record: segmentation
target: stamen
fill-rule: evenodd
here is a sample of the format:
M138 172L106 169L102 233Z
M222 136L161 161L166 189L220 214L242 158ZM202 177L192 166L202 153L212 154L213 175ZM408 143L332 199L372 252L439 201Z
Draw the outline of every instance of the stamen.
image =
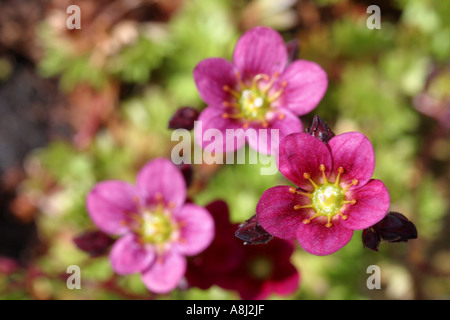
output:
M337 171L338 171L338 173L334 186L339 187L340 177L341 174L344 173L344 169L341 167L339 167Z
M353 199L349 201L347 200L342 201L342 204L346 204L349 203L353 205L356 204L357 200L356 202L356 199Z
M309 224L311 221L312 220L317 217L321 216L321 214L317 213L316 212L313 216L308 219L304 219L302 222L305 224Z
M351 184L347 185L342 191L344 193L348 191L348 190L351 186L355 186L358 185L359 181L357 179L353 179Z
M268 128L269 124L268 122L264 120L262 123L263 128Z
M240 97L240 94L236 91L230 88L228 85L224 85L223 88L223 90L231 94L237 99L241 98Z
M223 118L228 119L228 118L235 119L239 119L244 117L245 116L241 113L223 113L222 116Z
M284 114L280 112L278 115L278 119L281 120L283 120L285 118L285 114Z
M227 108L228 107L232 107L239 108L239 105L238 104L233 102L234 103L227 102L229 101L224 101L222 104L223 106Z
M339 211L336 212L341 216L342 221L343 220L347 220L348 218L348 216Z
M245 85L242 80L240 76L240 72L238 70L235 74L236 77L239 85L242 88L246 87L245 86Z
M135 195L134 197L133 195L133 200L135 203L138 211L140 211L144 209L144 208L141 203L139 196Z
M293 194L297 194L305 196L311 199L313 198L313 195L311 193L307 193L300 191L296 190L296 188L292 187L290 187L289 190L290 193Z
M319 170L322 172L323 182L324 185L328 185L329 184L325 174L325 169L326 171L325 165L321 164L320 163Z
M276 100L281 96L283 92L285 87L287 86L287 82L285 81L283 81L281 85L281 88L275 92L272 96L267 99L268 102L271 103Z
M262 93L266 94L268 90L272 87L274 83L279 76L280 74L277 72L275 72L271 78L270 79L270 80L266 85L261 91Z
M261 81L259 80L263 79L267 81L270 80L268 75L264 74L258 74L253 78L252 83L252 89L256 90L258 89L257 85L258 81Z
M304 179L309 180L315 189L319 188L318 187L314 182L313 180L312 182L311 175L308 173L304 173L303 176Z
M294 210L297 210L305 208L313 208L315 207L311 204L309 205L296 205L294 206Z
M244 129L247 129L248 128L250 123L248 122L244 122L242 126L243 126Z

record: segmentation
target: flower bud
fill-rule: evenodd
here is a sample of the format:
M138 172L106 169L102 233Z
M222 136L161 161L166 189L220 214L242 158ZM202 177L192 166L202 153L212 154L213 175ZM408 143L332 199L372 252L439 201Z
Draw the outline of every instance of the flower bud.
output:
M76 245L79 249L88 253L91 257L95 257L100 256L107 252L108 248L114 243L114 239L113 239L106 234L101 231L87 231L75 237L73 240Z
M386 217L372 227L380 236L384 241L391 242L405 242L411 239L417 239L417 230L414 224L410 221L403 215L397 212L389 212Z
M370 228L366 229L364 229L362 233L362 239L364 247L372 250L377 251L381 240L380 235Z
M168 128L171 129L181 129L192 130L194 126L194 122L198 119L199 114L198 110L192 107L181 107L173 114L169 122Z
M257 220L256 215L254 215L239 226L239 227L235 233L236 237L244 241L244 244L263 244L267 243L272 240L273 236L264 230L261 226Z
M327 143L331 138L335 136L335 135L326 122L321 119L318 115L314 115L313 121L311 127L306 129L306 133L307 133L321 140L322 142Z

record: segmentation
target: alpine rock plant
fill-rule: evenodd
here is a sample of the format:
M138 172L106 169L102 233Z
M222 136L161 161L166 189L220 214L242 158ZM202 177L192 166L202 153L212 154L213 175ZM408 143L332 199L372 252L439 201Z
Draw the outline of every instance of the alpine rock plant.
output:
M157 293L168 293L176 287L186 272L187 263L186 256L192 256L201 252L209 246L214 236L214 222L209 212L204 208L192 203L186 203L186 183L180 171L167 159L159 158L153 160L144 166L138 174L136 185L123 181L113 180L100 182L90 191L87 197L87 209L92 220L99 229L108 234L119 237L112 247L109 256L112 267L115 272L122 275L137 273L141 273L143 282L150 291Z
M297 186L276 186L265 191L257 204L256 216L261 226L271 235L285 239L297 239L303 250L316 255L326 255L334 253L343 247L351 240L354 230L362 230L372 226L384 218L389 210L390 200L389 193L382 181L372 178L375 166L375 157L372 145L366 136L358 132L348 132L330 138L327 143L309 133L295 133L287 136L280 143L278 168L280 172Z
M320 101L325 93L328 83L327 74L317 63L305 60L290 60L288 50L280 34L268 27L256 27L243 34L236 44L231 62L223 58L209 58L201 61L194 69L193 76L200 96L207 105L199 116L198 120L202 125L197 127L195 134L198 144L204 148L210 143L203 138L205 132L209 129L220 130L224 137L227 130L235 130L235 136L225 140L218 148L220 152L228 152L238 150L246 141L253 149L265 154L273 154L278 147L278 142L275 138L276 145L272 145L272 134L276 131L277 138L281 139L291 133L302 131L302 124L298 116L304 115L314 109ZM265 138L260 138L261 131L265 133ZM256 133L250 135L248 131Z

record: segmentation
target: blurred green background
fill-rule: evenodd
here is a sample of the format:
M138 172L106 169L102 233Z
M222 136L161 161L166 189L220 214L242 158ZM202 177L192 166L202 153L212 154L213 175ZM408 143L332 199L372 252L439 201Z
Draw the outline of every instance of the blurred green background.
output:
M296 293L286 297L270 296L277 299L450 299L450 216L449 212L450 150L450 1L408 0L367 1L345 0L274 1L268 0L235 1L211 0L126 1L122 0L76 1L81 10L81 30L68 30L66 26L68 1L0 1L0 176L1 180L0 217L0 299L107 299L144 298L150 296L138 276L114 276L107 257L91 258L73 244L73 237L94 227L87 215L84 196L100 180L121 179L133 182L138 168L154 157L169 157L174 143L167 125L173 113L181 106L191 106L200 110L205 107L198 94L191 72L200 60L213 56L231 59L235 43L243 32L257 25L269 26L280 32L286 41L297 40L299 44L298 58L315 61L327 71L330 86L318 108L301 118L306 129L318 113L337 134L354 130L363 132L374 144L377 164L374 178L381 179L390 191L392 211L401 212L416 224L420 238L404 243L381 243L379 253L363 248L360 231L356 231L351 243L335 254L324 257L313 256L298 248L291 259L301 274L301 283ZM217 166L195 165L189 196L202 206L218 198L228 201L232 222L239 223L252 216L260 196L269 187L286 183L282 175L261 176L260 165L233 165ZM238 299L237 294L214 286L208 290L177 290L168 295L152 298L175 299ZM82 290L67 290L64 275L68 265L79 265L82 270ZM366 286L368 265L378 265L381 269L382 290L369 290ZM368 29L366 8L373 3L381 8L381 29Z

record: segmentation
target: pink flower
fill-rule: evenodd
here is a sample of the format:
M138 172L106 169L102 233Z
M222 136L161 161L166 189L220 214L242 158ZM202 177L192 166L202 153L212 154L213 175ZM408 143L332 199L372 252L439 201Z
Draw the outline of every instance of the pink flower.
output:
M236 141L227 141L222 145L223 152L236 151L247 141L252 148L264 153L272 153L277 146L271 146L271 141L272 130L278 130L279 140L290 133L302 131L302 124L298 116L306 114L315 108L322 98L326 90L328 82L326 73L316 63L304 60L296 60L290 63L286 46L281 36L275 31L266 27L256 27L246 32L238 41L234 51L232 63L222 58L211 58L201 61L194 70L194 79L201 97L209 106L198 116L203 125L197 128L196 136L198 144L205 148L209 143L202 139L204 131L212 128L220 130L224 134L227 129L242 129ZM268 129L267 139L259 139L259 129ZM257 135L243 134L249 127L256 131Z
M280 142L280 157L278 166L281 173L299 187L277 186L265 191L256 207L257 220L266 231L277 237L288 239L297 239L303 249L315 255L327 255L335 252L345 246L351 239L354 231L370 227L385 217L389 209L390 199L387 189L380 180L371 179L375 165L375 157L373 148L370 142L363 134L356 132L349 132L332 137L327 144L317 138L305 133L290 134Z
M136 186L120 180L99 182L87 196L87 207L90 217L100 230L112 235L121 236L113 245L110 254L110 261L115 273L122 274L142 273L142 280L148 289L156 293L167 293L176 287L186 270L186 256L196 255L205 249L212 241L214 234L214 221L207 210L194 204L186 203L186 187L184 179L180 172L168 159L155 159L144 166L138 174Z
M225 289L237 291L242 299L250 299L259 300L264 299L273 293L283 296L294 293L299 288L300 277L299 273L290 261L294 248L292 241L276 238L272 239L268 244L250 245L243 245L243 242L234 236L239 224L232 224L229 219L228 207L224 201L215 201L207 206L214 218L216 229L216 235L212 243L205 251L189 260L189 265L186 277L189 284L204 289L217 285Z

